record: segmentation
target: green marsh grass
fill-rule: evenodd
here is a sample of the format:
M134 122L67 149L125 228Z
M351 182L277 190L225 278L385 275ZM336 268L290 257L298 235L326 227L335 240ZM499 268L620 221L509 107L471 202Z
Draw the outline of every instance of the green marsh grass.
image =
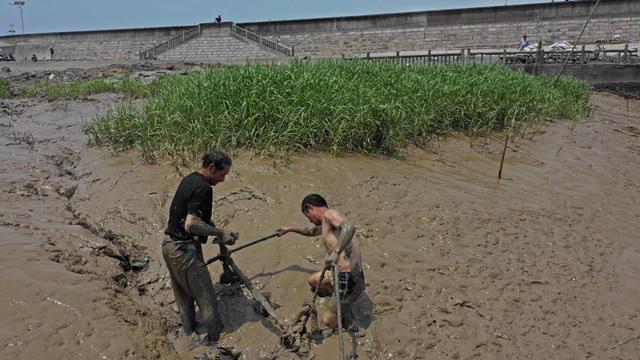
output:
M205 150L213 148L235 149L240 148L271 152L327 151L332 153L355 152L374 154L397 155L409 145L422 146L433 137L455 129L473 134L484 134L507 127L511 129L554 118L575 119L586 109L590 89L586 84L563 77L556 86L549 77L535 77L498 66L477 65L405 66L387 63L330 61L315 63L301 61L279 66L250 65L210 69L182 76L168 76L155 82L142 109L130 104L124 104L84 127L91 144L110 146L116 149L139 148L146 159L151 160L167 155L178 161L192 159Z
M84 81L73 81L64 83L56 84L46 80L40 80L26 86L22 90L23 95L29 97L42 96L46 97L49 101L53 101L95 94L106 93L120 93L133 98L139 98L146 95L148 85L145 85L141 80L125 77L117 80L109 81L103 78L97 78Z
M0 98L8 98L12 96L12 92L11 85L10 81L6 78L0 77Z

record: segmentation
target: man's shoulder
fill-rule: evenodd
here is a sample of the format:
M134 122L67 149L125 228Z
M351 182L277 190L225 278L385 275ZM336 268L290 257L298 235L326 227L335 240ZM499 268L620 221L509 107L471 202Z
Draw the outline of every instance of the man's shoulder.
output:
M183 178L179 186L179 191L187 191L212 192L212 189L210 185L202 175L197 172L193 172Z
M325 211L325 216L327 217L338 216L342 216L342 214L336 209L330 208Z
M203 175L198 172L193 172L184 177L181 182L183 183L190 184L199 185L210 186L208 182L206 180Z
M342 213L335 209L327 209L324 214L324 220L334 224L339 223L340 223L346 220L346 218Z

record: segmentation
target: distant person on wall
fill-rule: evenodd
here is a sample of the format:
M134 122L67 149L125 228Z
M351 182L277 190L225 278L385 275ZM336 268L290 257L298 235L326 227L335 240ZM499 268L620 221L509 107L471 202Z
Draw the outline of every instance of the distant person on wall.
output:
M215 22L217 23L220 23L222 19L220 14L218 14L219 15L215 18Z
M37 62L38 60L36 55L34 53L31 58L32 63L33 62Z
M522 50L528 46L529 46L529 40L527 39L527 35L525 34L520 40L518 44L518 49Z
M50 48L50 60L53 60L54 58L54 50L51 46Z

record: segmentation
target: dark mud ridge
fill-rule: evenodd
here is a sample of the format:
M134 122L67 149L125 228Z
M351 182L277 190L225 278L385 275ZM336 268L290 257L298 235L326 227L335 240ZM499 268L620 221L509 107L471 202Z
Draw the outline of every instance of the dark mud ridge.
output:
M593 85L594 90L604 90L612 92L618 95L626 98L635 99L640 99L640 82L632 82L628 83L619 83L597 84Z

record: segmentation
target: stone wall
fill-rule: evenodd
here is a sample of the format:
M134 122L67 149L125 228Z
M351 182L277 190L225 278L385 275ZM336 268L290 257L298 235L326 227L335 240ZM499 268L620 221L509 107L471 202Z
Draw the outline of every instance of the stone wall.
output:
M284 56L269 49L263 48L259 45L232 34L231 29L231 23L227 23L222 26L212 26L212 24L203 24L201 35L185 43L158 55L158 59L165 60L217 60L222 61L248 59L273 59L285 57Z
M54 60L135 60L139 58L139 52L179 34L190 27L173 27L92 31L56 33L34 34L0 37L0 43L15 44L17 48L27 48L35 46L40 46L54 49Z
M572 42L576 39L594 3L589 0L538 4L406 13L272 22L247 23L238 25L295 48L297 56L328 57L361 55L370 52L420 51L432 49L493 48L513 48L523 34L527 34L531 42L541 41L545 44L566 40ZM580 44L592 44L599 40L607 41L617 34L630 43L640 43L640 0L603 0L591 21Z
M15 59L20 60L30 60L34 54L38 60L50 60L50 47L45 45L37 44L30 44L18 44L12 52Z
M371 53L452 49L512 48L525 32L532 42L574 41L581 29L595 1L560 1L562 2L506 6L330 18L246 23L238 25L286 45L295 47L296 56L322 57L355 56ZM179 34L192 26L57 33L22 35L0 37L0 45L21 43L54 47L57 60L136 60L139 52ZM624 41L637 45L640 41L640 0L602 0L581 42L589 45L598 40L608 41L616 34L621 35ZM186 60L253 57L268 58L275 53L260 48L250 43L240 44L229 36L214 36L210 34L191 41L165 54L161 58ZM230 23L200 25L204 27L228 27Z

